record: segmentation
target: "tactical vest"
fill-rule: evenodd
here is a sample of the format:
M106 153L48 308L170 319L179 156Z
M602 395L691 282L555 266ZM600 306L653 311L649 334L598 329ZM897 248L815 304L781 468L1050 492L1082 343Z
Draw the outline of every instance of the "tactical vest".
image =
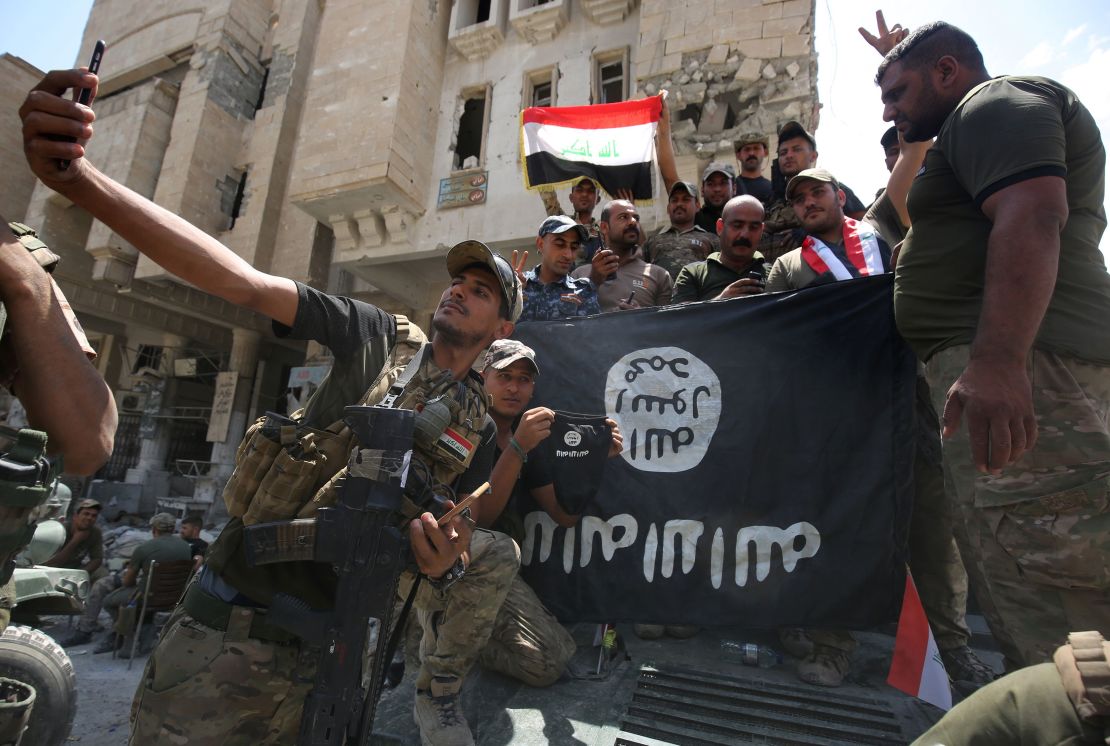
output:
M1057 649L1054 655L1054 660L1064 688L1081 719L1095 726L1104 728L1110 736L1110 661L1110 645L1098 631L1070 632L1067 644Z
M32 538L39 515L38 509L51 494L51 486L60 470L60 458L54 466L46 457L47 435L41 431L30 429L16 430L0 427L0 586L8 582L13 571L15 557ZM23 245L46 271L52 271L60 259L37 236L32 229L22 223L9 223L10 228ZM6 320L6 312L0 303L0 337L2 337Z
M275 428L269 414L251 426L237 452L236 467L224 490L224 500L233 519L209 551L206 565L256 602L267 603L277 589L294 593L317 607L329 600L328 582L335 576L329 568L321 572L319 563L290 562L255 568L247 567L241 546L242 525L313 516L318 508L336 503L336 482L345 475L353 436L341 420L321 430L302 423L303 409ZM396 341L381 372L356 404L377 405L389 398L392 406L417 410L416 437L400 522L423 513L432 494L450 494L447 489L470 465L478 449L488 410L488 399L478 375L471 373L461 382L435 364L422 330L398 315ZM403 390L396 390L395 384L407 377ZM403 377L410 363L420 366Z
M773 264L776 259L786 253L801 246L805 236L805 232L791 204L783 197L777 196L766 206L765 225L758 249L769 264Z

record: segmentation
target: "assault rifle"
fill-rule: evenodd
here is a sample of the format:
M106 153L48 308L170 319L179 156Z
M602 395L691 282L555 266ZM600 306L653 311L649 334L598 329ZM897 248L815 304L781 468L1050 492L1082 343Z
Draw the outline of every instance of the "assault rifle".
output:
M337 486L337 505L317 510L316 518L258 524L245 528L247 559L251 565L294 560L312 560L334 564L338 577L334 610L315 610L293 595L276 594L270 606L268 620L321 647L313 688L305 700L297 746L364 746L369 743L385 669L398 580L408 561L409 547L407 533L398 527L403 487L410 463L415 415L411 410L351 405L344 409L344 420L358 441L350 456L347 475Z

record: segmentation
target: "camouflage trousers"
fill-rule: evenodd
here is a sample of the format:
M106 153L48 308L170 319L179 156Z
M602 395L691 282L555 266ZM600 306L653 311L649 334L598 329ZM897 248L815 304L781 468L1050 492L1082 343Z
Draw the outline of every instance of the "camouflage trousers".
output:
M1047 661L1072 629L1110 630L1110 564L1106 559L1110 546L1110 369L1039 350L1032 351L1028 365L1039 435L1035 448L997 477L979 475L972 461L966 421L942 446L946 489L956 509L956 538L981 608L1010 668ZM969 346L945 348L928 362L927 375L937 411L942 411L947 392L968 364Z
M295 744L305 697L311 689L318 653L305 645L272 643L250 637L251 611L237 607L225 632L199 623L179 605L171 617L148 663L132 706L131 745L155 743L226 746ZM519 568L519 550L509 537L476 529L471 542L470 563L463 578L442 594L422 582L413 609L424 630L418 687L427 688L433 675L464 677L489 639L496 616ZM416 576L406 572L399 581L398 596L404 598Z
M434 676L464 678L489 640L497 614L519 569L519 551L512 539L500 533L476 528L471 537L470 562L463 577L445 591L437 591L427 583L421 583L414 605L414 618L422 632L420 644L420 669L415 683L418 690L427 690ZM407 573L401 577L399 596L406 596L416 576Z
M251 618L249 611L232 614L226 631L214 629L198 622L179 605L164 628L159 644L151 655L132 704L130 745L137 746L152 744L177 744L195 746L238 746L292 744L296 741L304 700L312 686L317 654L296 644L278 644L249 637Z
M513 581L504 602L495 619L493 631L480 656L480 662L483 667L508 675L534 687L546 687L557 681L576 649L574 639L544 606L530 587L518 576Z
M949 650L966 645L971 637L966 622L966 605L968 593L968 579L954 534L953 510L945 494L941 452L939 418L930 397L930 390L924 377L918 375L915 396L915 452L913 472L914 498L908 537L910 570L939 650Z
M107 611L114 621L118 614L119 608L129 602L136 589L132 587L121 587L121 582L119 577L115 575L110 575L96 581L91 588L81 616L75 625L78 630L90 632L94 631L101 611Z

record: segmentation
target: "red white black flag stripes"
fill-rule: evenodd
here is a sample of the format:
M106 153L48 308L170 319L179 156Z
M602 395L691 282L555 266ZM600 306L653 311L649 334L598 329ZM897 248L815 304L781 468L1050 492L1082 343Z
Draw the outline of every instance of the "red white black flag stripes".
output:
M898 625L892 662L887 681L891 686L945 710L951 709L952 701L949 679L911 575L907 567L904 597Z
M637 200L650 200L652 196L651 170L654 159L655 134L661 110L661 98L654 96L645 99L609 104L568 107L532 107L521 112L521 154L525 165L524 176L527 189L548 188L571 183L582 177L592 178L608 193L615 196L619 189L630 189Z

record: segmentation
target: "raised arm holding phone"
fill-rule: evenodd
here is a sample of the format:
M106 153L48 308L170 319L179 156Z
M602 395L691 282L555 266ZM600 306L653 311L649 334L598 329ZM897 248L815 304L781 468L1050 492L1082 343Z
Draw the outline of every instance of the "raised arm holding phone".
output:
M166 270L209 293L272 318L277 335L318 341L331 349L337 360L328 385L333 390L305 414L306 423L317 428L340 419L342 404L378 402L415 352L420 368L397 400L398 407L411 408L445 386L464 389L466 406L448 415L454 437L467 440L466 456L454 456L418 443L412 458L435 483L468 493L490 478L495 428L488 418L480 379L469 371L475 359L492 341L510 335L521 306L521 286L510 264L476 240L459 244L446 255L450 282L432 319L435 337L430 343L414 324L365 303L321 293L293 280L259 271L213 237L98 171L85 157L85 146L93 134L95 115L89 105L64 98L70 89L89 89L89 102L95 101L98 77L82 70L52 71L31 91L20 110L26 158L39 180L94 216ZM296 636L265 621L268 603L275 593L290 593L322 609L333 603L334 579L329 569L291 561L265 569L251 567L244 556L242 540L244 518L234 518L212 547L195 583L169 623L151 662L160 671L171 671L196 641L186 632L199 622L217 644L236 613L257 619L247 634L248 655L222 656L187 680L144 682L137 696L132 742L149 743L165 737L165 728L190 734L191 742L216 744L238 739L261 741L272 736L269 727L277 721L290 740L295 735L311 671L305 671L278 641ZM470 733L456 699L463 679L492 633L493 621L519 561L507 538L477 529L461 514L442 527L430 512L407 515L408 536L417 567L429 580L414 606L425 635L414 717L426 740ZM196 725L197 708L228 714ZM179 695L169 698L158 695L168 685ZM319 484L303 495L306 508ZM401 586L410 585L413 573L404 574ZM238 680L234 692L228 690L229 676ZM333 489L326 474L322 490ZM429 593L439 600L429 607Z

